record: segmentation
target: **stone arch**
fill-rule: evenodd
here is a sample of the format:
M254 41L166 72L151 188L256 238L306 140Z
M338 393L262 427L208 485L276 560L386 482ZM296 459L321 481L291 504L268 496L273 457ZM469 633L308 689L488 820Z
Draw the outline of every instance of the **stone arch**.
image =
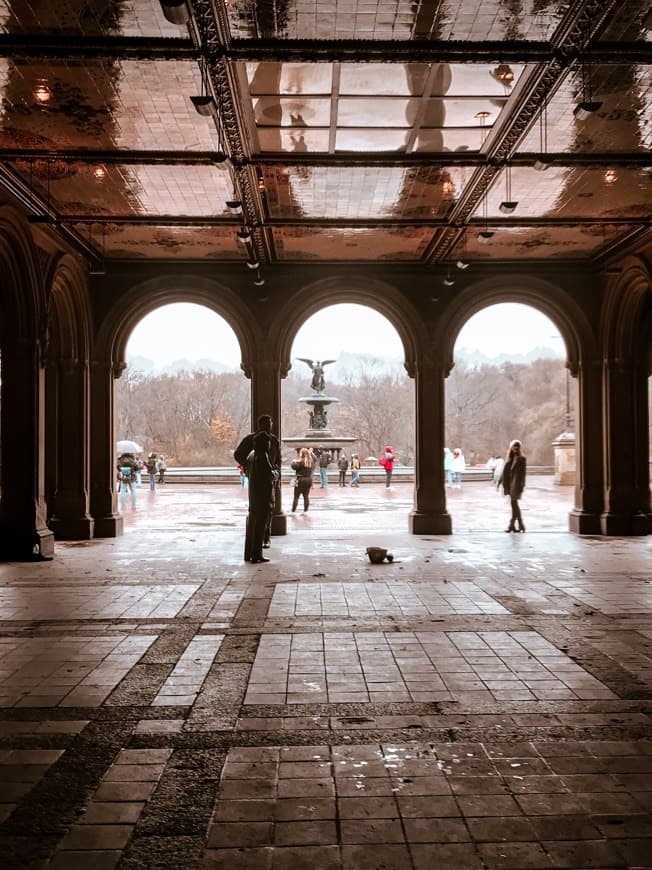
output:
M15 340L35 341L39 336L42 321L44 317L42 283L39 261L38 250L33 241L29 228L22 217L11 207L3 206L0 210L0 262L2 279L0 283L0 303L3 309L3 316L0 320L0 341ZM10 329L10 333L3 331Z
M73 362L88 361L90 354L92 322L85 269L77 259L69 255L65 255L53 262L47 277L47 284L50 289L49 295L52 333L51 338L57 358Z
M442 364L448 375L454 364L454 347L460 331L469 318L488 306L508 302L528 305L550 318L559 331L565 343L567 358L566 364L573 375L577 375L578 365L584 359L594 359L596 351L596 345L594 331L585 313L569 294L550 282L526 275L509 275L480 280L469 286L457 296L443 312L435 331L435 347L439 349Z
M163 305L175 303L194 303L205 306L226 320L234 331L241 349L242 358L241 367L247 377L251 377L252 365L256 350L260 342L260 330L250 311L233 291L216 281L191 274L165 275L136 284L119 298L105 317L97 334L96 348L98 357L111 362L116 372L122 371L125 366L126 345L133 329L142 318Z
M404 365L409 375L413 378L420 353L427 343L427 336L422 320L406 297L386 282L361 276L349 276L323 279L306 285L290 297L276 314L270 336L272 347L278 348L282 377L286 376L291 367L291 349L298 331L309 317L326 307L344 303L364 305L385 316L398 332L404 349L405 357Z
M621 262L622 272L607 285L602 313L600 333L602 350L606 359L619 360L631 359L632 353L647 351L642 345L649 337L644 327L644 317L652 289L652 277L644 259L630 255Z

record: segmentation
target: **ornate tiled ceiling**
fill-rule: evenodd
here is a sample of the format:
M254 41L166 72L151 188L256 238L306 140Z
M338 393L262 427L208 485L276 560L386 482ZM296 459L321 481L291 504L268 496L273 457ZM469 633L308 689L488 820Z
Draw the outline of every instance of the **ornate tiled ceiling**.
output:
M0 183L29 207L33 217L94 258L153 259L283 262L449 263L459 256L485 261L595 259L650 231L652 112L651 38L652 16L648 0L327 0L0 0ZM583 120L573 111L579 102L596 104Z

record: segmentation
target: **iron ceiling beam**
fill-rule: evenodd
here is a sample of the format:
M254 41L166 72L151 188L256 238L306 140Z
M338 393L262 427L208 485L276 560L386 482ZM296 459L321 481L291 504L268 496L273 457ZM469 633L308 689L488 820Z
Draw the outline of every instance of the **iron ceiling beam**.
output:
M389 56L393 63L490 63L497 62L530 63L569 62L581 54L573 48L555 47L548 42L536 41L483 41L415 40L403 42L387 40L332 40L236 39L220 45L211 44L211 54L229 61L322 63L327 62L387 62ZM0 34L0 56L25 59L72 59L97 58L154 60L169 59L198 59L202 51L188 38L110 37L87 37L9 34ZM594 44L584 50L584 57L594 63L649 63L652 55L649 43L642 42L606 42Z
M178 59L197 59L200 53L189 38L111 37L85 37L30 34L26 35L3 33L0 37L0 55L12 58L41 60L46 59L89 59L98 58L155 60Z
M327 228L355 229L359 228L412 227L445 228L462 229L444 215L438 218L415 217L411 218L325 218L287 217L267 219L262 225L256 225L254 229L278 229L286 227ZM218 227L236 229L240 225L231 218L212 216L204 216L101 214L58 214L54 224L124 224L152 226ZM483 226L486 222L492 226L517 227L543 226L614 225L652 225L652 219L641 219L637 217L604 218L600 217L537 218L511 217L507 218L500 216L487 219L472 218L466 226Z
M434 166L494 166L498 168L508 164L513 167L530 167L540 158L540 154L523 152L512 156L507 161L487 156L481 153L457 152L398 154L342 154L326 155L279 152L261 154L242 159L241 164L267 168L356 167L405 167L426 168ZM0 161L60 161L74 163L120 165L222 165L224 157L216 152L202 151L195 152L181 151L64 149L45 151L41 149L0 148ZM635 152L583 152L572 154L561 152L547 152L546 157L551 166L570 168L597 168L612 167L631 168L652 166L652 151Z

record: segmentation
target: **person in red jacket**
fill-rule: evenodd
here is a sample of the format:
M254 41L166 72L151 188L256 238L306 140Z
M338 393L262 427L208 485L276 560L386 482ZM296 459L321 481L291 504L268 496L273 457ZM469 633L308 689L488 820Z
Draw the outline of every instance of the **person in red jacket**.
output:
M390 488L394 462L396 457L393 451L393 447L388 445L385 449L378 463L384 467L386 475L386 488Z

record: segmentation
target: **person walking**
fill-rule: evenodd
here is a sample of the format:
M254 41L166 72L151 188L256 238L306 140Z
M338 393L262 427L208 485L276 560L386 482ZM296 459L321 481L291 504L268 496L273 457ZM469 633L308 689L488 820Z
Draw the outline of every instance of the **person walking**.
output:
M145 463L149 477L150 491L154 493L156 486L156 477L158 470L158 461L157 454L153 452L150 452Z
M246 524L244 559L253 563L269 562L262 551L271 520L271 516L274 504L274 488L276 480L276 474L271 461L270 452L271 441L270 434L264 431L259 431L254 436L253 455L249 462L249 507Z
M461 490L462 476L466 465L464 456L460 448L455 448L453 451L452 465L453 481L453 487Z
M504 493L510 498L511 514L509 525L505 532L525 532L525 527L523 523L519 503L525 485L526 475L526 459L522 452L522 446L520 440L513 440L510 444L508 453L502 471L500 483L502 484Z
M132 509L136 509L136 468L137 462L133 453L122 453L118 459L117 464L121 508L124 509L126 504L127 490L131 495L131 501Z
M451 451L448 447L444 447L444 461L445 483L446 486L451 487L453 482L453 455Z
M350 466L351 468L351 480L350 487L359 487L360 464L359 455L356 453L352 453Z
M292 512L296 511L298 505L299 497L303 496L303 508L304 512L308 512L310 501L309 494L312 486L313 468L313 458L309 449L304 447L300 449L299 458L291 463L291 467L295 472L294 488Z
M330 463L332 458L330 452L322 448L319 452L319 458L320 488L328 488L328 466Z
M384 467L386 476L386 488L390 488L394 464L396 457L393 451L393 447L391 445L387 445L382 455L379 460L379 464Z
M165 484L165 473L167 469L167 463L164 455L160 454L158 458L158 484Z
M338 461L339 477L339 487L346 487L346 475L349 465L348 460L344 451L342 451L341 455Z

